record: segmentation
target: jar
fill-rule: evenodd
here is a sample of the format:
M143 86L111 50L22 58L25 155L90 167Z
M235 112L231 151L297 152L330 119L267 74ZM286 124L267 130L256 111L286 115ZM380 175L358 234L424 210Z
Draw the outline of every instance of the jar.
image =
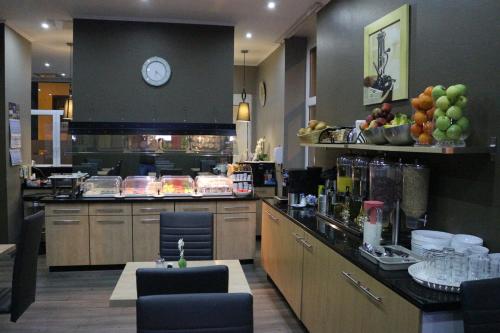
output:
M403 165L402 170L402 177L403 181L402 188L402 197L401 208L405 214L407 227L413 229L422 227L421 219L427 211L429 186L430 170L425 165L421 164L417 161L414 162L416 163Z
M387 160L385 157L378 157L369 162L369 199L372 200L384 202L383 215L383 225L386 227L395 220L395 211L397 204L397 202L401 200L401 185L402 181L401 164Z
M337 193L346 193L348 188L352 190L352 170L354 157L350 155L342 155L337 158Z

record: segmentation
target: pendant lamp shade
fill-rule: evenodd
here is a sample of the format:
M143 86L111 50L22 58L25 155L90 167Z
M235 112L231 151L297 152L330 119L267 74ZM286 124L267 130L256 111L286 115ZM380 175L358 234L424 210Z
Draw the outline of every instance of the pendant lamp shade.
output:
M71 94L68 99L65 101L64 110L63 119L68 120L72 120L73 118L73 102Z
M236 120L239 121L244 122L248 122L251 120L250 115L250 108L249 103L245 102L240 102L238 108L238 110Z

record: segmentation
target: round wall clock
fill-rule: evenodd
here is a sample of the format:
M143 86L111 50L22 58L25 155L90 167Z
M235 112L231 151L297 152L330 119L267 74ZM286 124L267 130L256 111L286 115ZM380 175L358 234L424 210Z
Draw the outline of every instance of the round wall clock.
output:
M265 106L266 102L267 95L266 86L264 81L261 81L259 84L259 98L260 104L262 107Z
M167 61L160 57L154 57L149 58L145 61L142 67L142 76L145 81L150 85L155 86L160 86L166 83L170 79L171 75L171 68Z

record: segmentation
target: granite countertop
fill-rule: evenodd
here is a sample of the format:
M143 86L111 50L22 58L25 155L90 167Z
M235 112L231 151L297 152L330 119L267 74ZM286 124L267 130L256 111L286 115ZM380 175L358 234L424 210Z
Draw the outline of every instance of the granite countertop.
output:
M252 195L244 197L228 196L218 196L196 197L176 197L172 196L160 197L132 197L114 198L116 197L87 198L80 196L76 198L56 198L50 195L45 195L33 196L27 195L22 197L26 201L37 201L43 203L91 203L116 202L120 203L127 202L154 202L177 201L197 202L198 201L250 201L259 199L256 195Z
M425 312L446 311L451 311L460 309L460 297L458 294L442 292L429 289L418 284L413 280L406 270L394 271L389 271L383 270L360 255L358 248L361 244L362 240L346 232L317 216L314 208L296 209L288 206L286 202L282 203L275 199L263 199L263 200L310 233L325 244L371 276Z

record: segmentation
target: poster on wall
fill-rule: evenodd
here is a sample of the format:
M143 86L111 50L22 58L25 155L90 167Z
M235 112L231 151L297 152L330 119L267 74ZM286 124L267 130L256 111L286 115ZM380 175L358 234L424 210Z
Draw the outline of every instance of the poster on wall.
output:
M21 165L22 161L21 150L19 149L9 149L11 165L14 166Z
M19 119L9 119L10 142L10 148L13 149L20 149L21 147L21 124Z
M363 105L379 104L385 102L404 99L408 99L408 68L409 46L409 5L406 4L376 21L368 25L364 29L364 69L363 92Z

